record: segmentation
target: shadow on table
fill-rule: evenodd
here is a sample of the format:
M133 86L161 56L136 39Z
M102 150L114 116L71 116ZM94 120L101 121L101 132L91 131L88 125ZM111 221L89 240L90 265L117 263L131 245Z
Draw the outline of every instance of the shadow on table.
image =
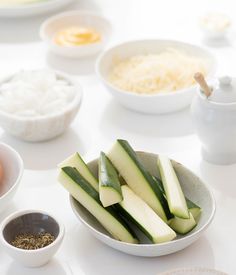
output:
M74 59L76 58L68 58L59 56L54 54L48 51L46 60L48 65L48 66L55 70L58 70L69 74L73 74L78 75L76 74L82 75L86 75L94 73L94 67L97 56L97 55L92 56L90 57Z
M76 263L83 272L87 275L92 275L96 274L101 275L119 275L123 274L136 275L140 275L147 274L148 269L148 275L156 275L161 272L171 269L183 267L205 266L214 268L215 264L214 256L212 248L207 239L203 237L187 248L176 253L160 257L148 258L132 256L115 250L107 246L96 239L84 228L80 226L78 226L69 231L70 237L67 244L70 249L74 259L79 259Z
M236 172L235 174L236 168L236 164L232 165L215 165L202 160L200 164L200 166L201 178L205 180L204 181L208 183L214 188L220 192L224 198L225 200L225 196L236 198L236 191L235 180Z
M181 111L169 114L163 115L151 115L143 114L133 111L131 111L123 107L118 103L115 102L115 100L111 100L107 105L103 113L100 123L101 130L105 132L108 135L112 135L112 138L116 137L116 131L119 133L121 128L125 133L139 134L137 135L148 137L178 137L190 135L194 132L191 120L190 113L189 109L185 109Z
M52 140L44 142L36 143L28 143L17 139L11 136L4 133L1 138L1 141L6 143L16 149L23 159L24 163L26 169L39 170L46 170L51 169L57 167L57 163L61 161L77 150L82 154L85 152L84 145L75 131L69 128L64 134Z
M31 274L38 275L53 275L51 274L60 275L71 275L73 274L70 268L66 264L62 264L61 261L54 259L44 266L37 268L28 268L24 267L16 262L12 262L12 263L7 271L6 275L33 275Z

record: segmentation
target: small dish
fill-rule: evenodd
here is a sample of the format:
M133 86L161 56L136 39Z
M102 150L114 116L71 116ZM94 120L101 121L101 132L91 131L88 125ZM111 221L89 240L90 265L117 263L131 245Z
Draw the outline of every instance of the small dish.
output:
M19 116L12 114L7 113L0 110L0 126L8 133L25 141L36 142L48 140L56 137L62 134L69 126L75 117L79 109L81 103L82 97L82 89L80 85L72 78L65 74L60 72L56 72L56 76L60 79L66 80L69 84L74 86L76 90L76 93L73 99L67 106L63 111L59 111L53 114L48 114L44 116L32 117L25 117ZM14 75L6 77L2 82L1 80L0 86L4 83L8 82Z
M226 275L228 274L214 269L213 269L197 267L195 268L180 268L168 271L161 273L158 274L160 275Z
M52 215L40 210L23 210L14 213L9 216L1 223L0 228L0 241L6 251L11 257L25 266L32 267L36 267L41 266L47 263L57 251L61 244L64 236L64 226L53 217ZM10 242L19 234L28 233L37 234L46 232L49 233L55 237L55 239L52 243L45 247L33 250L27 250L14 247Z
M215 212L215 201L209 189L196 175L181 164L174 161L172 161L174 167L183 189L186 196L202 208L201 216L197 226L192 231L185 235L178 235L176 239L169 242L158 244L153 244L147 243L147 240L141 235L137 235L141 240L141 244L131 244L115 240L110 235L88 211L82 206L70 195L70 201L73 212L82 223L95 237L109 246L125 253L138 256L151 257L166 255L176 252L185 248L194 242L200 237L210 224L213 219ZM156 168L157 155L155 154L143 152L137 152L138 157L146 169L153 175L159 177L157 167ZM97 175L97 165L98 161L97 159L87 163L94 175Z
M24 4L17 4L11 3L13 4L7 4L0 6L0 17L29 17L40 14L52 12L52 11L57 10L73 2L73 0L50 0L46 1L41 1Z
M225 39L227 35L231 26L231 21L229 17L225 14L213 12L206 14L199 19L199 26L204 35L206 39L214 40Z
M109 40L111 35L111 25L109 21L101 15L92 12L86 11L70 11L68 12L60 13L48 19L41 25L40 30L40 36L43 41L45 41L51 51L56 54L61 56L73 58L77 58L95 55L103 49ZM81 26L90 27L98 31L101 35L101 41L95 43L83 45L73 46L63 46L57 45L53 40L54 35L55 37L56 32L62 29L73 26L77 26Z
M141 40L125 42L117 45L103 52L97 61L96 66L96 72L99 77L107 89L118 102L127 108L136 111L149 114L160 114L174 112L182 109L190 105L196 89L196 85L191 86L188 88L180 90L174 92L153 94L152 95L132 93L118 88L111 84L108 78L111 67L117 58L121 59L130 57L136 55L151 53L152 54L158 54L164 50L172 48L185 52L194 56L204 58L208 68L208 78L214 74L216 67L216 63L215 59L208 51L203 48L189 44L177 41L165 40L151 40Z
M0 163L2 167L3 173L2 183L1 181L0 184L0 212L4 210L9 204L12 200L16 192L23 174L24 167L23 162L20 156L14 149L7 145L3 143L0 143Z

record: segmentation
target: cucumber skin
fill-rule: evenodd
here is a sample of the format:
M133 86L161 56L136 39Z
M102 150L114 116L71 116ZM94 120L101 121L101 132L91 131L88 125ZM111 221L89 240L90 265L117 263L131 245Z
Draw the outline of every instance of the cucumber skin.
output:
M99 191L99 185L98 181L94 175L91 171L88 166L78 152L75 153L66 159L58 165L59 168L66 167L75 167L75 169L77 165L78 166L77 161L79 164L80 167L82 165L86 171L87 177L89 176L90 180L87 180L86 177L82 176L82 175L79 168L77 167L77 169L80 173L82 177L88 181L93 188L95 188L96 191ZM76 164L75 166L71 163L71 159L76 162ZM76 160L78 159L78 161Z
M157 162L157 166L159 170L162 181L166 196L170 211L174 216L184 219L189 219L190 217L189 212L185 198L183 191L178 178L171 161L168 157L159 155L158 158ZM177 189L180 197L180 200L183 202L182 209L173 209L172 201L170 199L170 194L167 194L166 190L165 189L170 187L167 181L166 182L166 177L165 173L167 172L171 173L173 178L174 178L175 184ZM164 167L164 163L162 162L166 162L166 167ZM169 171L165 170L168 169Z
M196 208L201 209L201 207L196 204L192 201L186 197L185 197L188 209ZM159 185L159 187L163 194L165 195L165 193L164 189L163 184L159 178L155 176L153 176L153 177ZM173 215L172 215L173 217L175 216Z
M91 186L89 182L88 182L84 179L76 168L68 167L64 167L60 169L68 176L77 184L87 193L102 207L107 211L125 227L130 233L133 237L134 238L138 240L137 236L136 235L133 230L132 230L128 224L116 210L115 208L111 206L109 207L104 208L101 203L99 197L99 193ZM79 203L76 199L75 200Z
M158 199L161 205L166 216L166 220L168 221L171 217L172 219L172 215L170 212L167 202L160 189L153 179L151 175L145 169L139 160L135 152L130 145L126 140L118 139L117 138L117 142L120 143L121 147L125 149L128 153L128 154L137 166L142 174L143 176L149 184L152 190Z
M102 152L100 153L99 166L99 187L105 187L112 188L115 190L120 194L121 198L123 198L119 180L118 174L115 169L113 165L107 156Z
M122 217L128 221L129 221L136 225L148 238L153 244L154 242L154 241L152 237L141 224L138 223L127 211L118 204L114 206L117 211L119 212Z
M176 227L174 230L171 226L171 222L169 226L178 234L181 235L185 236L183 235L185 235L192 231L197 225L197 222L194 227L193 227L187 232L183 233L177 230Z
M159 191L162 195L163 199L162 204L163 205L165 206L163 207L167 217L168 221L174 217L174 215L170 212L168 204L163 192L160 186L161 182L155 177L153 177L150 175L152 178L156 188L160 190Z

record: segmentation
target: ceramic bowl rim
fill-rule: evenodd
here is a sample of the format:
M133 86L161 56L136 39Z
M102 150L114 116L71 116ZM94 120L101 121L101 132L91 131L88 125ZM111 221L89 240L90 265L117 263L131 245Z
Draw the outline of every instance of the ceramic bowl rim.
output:
M21 179L23 175L24 169L24 163L19 153L14 149L10 146L2 142L0 142L0 148L1 146L12 152L15 158L18 163L19 167L19 173L14 183L4 194L0 196L0 201L9 195L20 182Z
M50 45L59 49L66 49L54 43L51 43L51 39L52 38L47 35L46 28L55 21L61 18L66 17L71 17L77 15L84 16L88 16L95 17L102 21L106 26L109 31L108 37L105 39L97 43L85 45L72 46L68 47L68 49L73 50L78 50L86 47L87 48L92 48L98 45L104 44L106 40L108 40L111 35L112 31L112 24L108 18L97 12L88 10L70 10L68 11L62 12L52 16L47 19L41 24L39 32L39 35L42 40L50 44Z
M31 3L31 5L24 6L19 4L17 5L16 3L13 7L11 6L6 6L1 9L22 9L26 10L25 9L29 10L33 8L39 8L43 6L45 6L45 3L46 2L40 2L36 3ZM55 4L55 1L57 2L56 4L62 2L62 0L54 0L54 1L47 2L46 4L48 6L54 6ZM74 1L75 0L70 0L70 2Z

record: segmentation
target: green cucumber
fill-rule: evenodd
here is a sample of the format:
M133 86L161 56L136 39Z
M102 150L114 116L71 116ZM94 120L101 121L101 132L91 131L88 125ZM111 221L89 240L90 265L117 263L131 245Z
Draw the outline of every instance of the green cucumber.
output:
M76 153L72 155L58 165L59 168L68 167L66 166L75 167L79 172L95 189L97 191L99 190L99 186L98 181L94 176L86 164L81 157L77 151Z
M188 219L184 219L176 217L175 217L170 221L169 225L173 230L179 234L186 234L192 230L197 224L191 212L190 213L190 218Z
M168 216L169 211L166 203L165 205L166 200L161 192L155 183L151 175L147 173L145 169L141 163L138 159L136 154L127 141L118 139L110 151L107 155L108 157L121 175L132 190L150 206L166 223L169 218L172 218Z
M185 219L190 219L189 212L185 198L183 192L176 174L172 165L171 162L168 157L159 155L157 164L159 168L160 173L166 196L170 211L174 216Z
M101 203L99 199L99 194L90 184L87 180L83 178L76 168L68 167L62 167L58 179L61 184L67 189L72 196L92 214L103 226L115 239L125 242L130 243L138 243L137 239L132 231L123 219L116 213L112 207L104 208Z
M118 175L115 169L110 161L103 152L101 152L99 162L99 192L100 200L105 208L106 207L107 207L122 201L123 198L119 179Z
M201 211L202 211L200 206L199 206L195 203L186 197L185 197L187 205L189 212L191 212L195 220L197 221L201 213ZM164 195L165 197L165 193L163 185L159 178L158 178L155 176L153 176L153 178L156 182L158 185L160 189Z
M201 207L200 207L196 204L187 198L185 197L188 209L189 209L189 211L193 216L196 221L198 220L202 210L201 211Z
M116 206L120 211L128 220L133 222L153 243L158 243L167 242L173 240L176 236L175 232L155 213L152 208L149 207L147 203L146 203L131 190L128 185L124 185L121 187L123 195L123 201Z

